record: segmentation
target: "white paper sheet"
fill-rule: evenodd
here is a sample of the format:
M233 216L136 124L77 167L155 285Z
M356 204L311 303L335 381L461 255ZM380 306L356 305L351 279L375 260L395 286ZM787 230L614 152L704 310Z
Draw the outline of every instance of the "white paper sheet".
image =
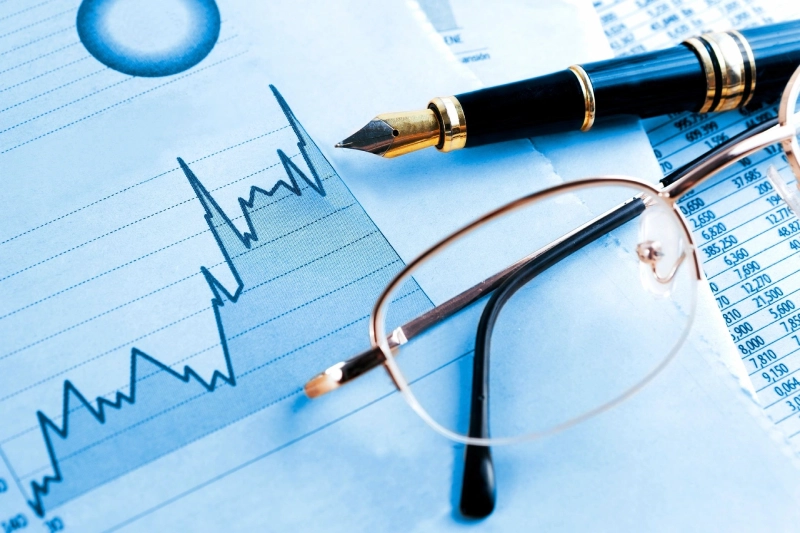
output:
M208 58L172 78L128 78L105 69L71 40L76 4L57 0L26 9L10 1L0 5L4 34L17 35L24 58L9 64L25 76L1 88L26 87L21 96L42 111L3 125L16 127L0 158L3 183L3 240L11 239L0 266L24 271L5 280L3 307L25 306L58 291L64 291L13 315L31 314L2 330L5 350L30 349L28 357L0 360L0 392L20 400L2 403L0 514L3 522L77 531L352 530L456 530L465 526L454 513L463 449L436 436L397 396L379 371L320 401L305 401L298 390L310 372L349 355L351 339L366 341L366 328L356 311L371 306L363 279L411 256L454 227L502 201L559 180L527 140L446 156L431 151L391 162L331 149L332 144L380 110L417 106L431 96L475 88L472 77L436 52L403 4L365 2L221 3L222 34ZM774 447L724 380L694 350L686 349L660 380L621 408L561 436L529 445L495 450L501 490L498 511L478 527L489 530L548 529L774 528L797 521L798 492L787 458ZM107 409L107 424L93 420L79 403L68 406L76 437L110 432L70 451L73 440L53 437L64 464L61 497L40 522L26 505L31 482L53 474L36 420L37 410L59 423L66 378L89 399L129 392L131 342L181 373L187 364L203 378L188 377L186 387L227 373L220 341L228 342L234 375L244 357L275 365L272 373L262 374L246 399L236 394L247 385L247 377L194 398L179 398L183 382L163 370L151 370L138 385L142 402ZM248 261L234 229L248 229L247 212L260 245L291 233L297 244ZM271 405L189 442L189 430L252 409L259 392L278 396ZM147 432L149 420L135 418L136 410L166 399L177 403L160 413L180 413L167 428ZM238 200L255 186L268 190L280 180L272 205L243 206ZM216 311L230 336L220 337L217 323L186 327L186 315ZM470 346L475 316L464 315L466 332L454 337L453 351ZM164 297L134 308L147 282ZM238 281L220 251L239 249ZM369 236L374 247L340 256L335 252L364 242ZM196 292L173 291L184 277L199 281ZM329 300L345 287L362 287L353 299ZM156 458L146 455L177 439L182 446ZM91 455L111 443L119 455ZM183 157L192 173L175 169L177 156ZM252 25L262 36L252 43L245 30ZM93 461L79 475L67 466ZM27 79L50 83L29 92ZM58 63L61 48L76 56ZM68 78L73 65L88 69ZM552 223L570 223L567 212ZM206 265L218 284L199 270ZM127 320L115 320L122 305ZM286 106L268 86L274 83Z

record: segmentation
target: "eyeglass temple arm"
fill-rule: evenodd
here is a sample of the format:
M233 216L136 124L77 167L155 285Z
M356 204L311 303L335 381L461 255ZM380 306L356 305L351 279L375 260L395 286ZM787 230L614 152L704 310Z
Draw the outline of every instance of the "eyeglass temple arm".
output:
M516 292L533 279L560 261L604 235L639 216L647 207L642 197L636 197L583 227L569 238L548 249L518 269L504 280L490 298L482 313L477 331L473 365L469 437L489 439L489 366L491 338L495 323L504 305ZM487 517L494 509L496 497L495 478L490 448L486 446L467 445L465 452L464 475L459 509L463 515L474 518Z

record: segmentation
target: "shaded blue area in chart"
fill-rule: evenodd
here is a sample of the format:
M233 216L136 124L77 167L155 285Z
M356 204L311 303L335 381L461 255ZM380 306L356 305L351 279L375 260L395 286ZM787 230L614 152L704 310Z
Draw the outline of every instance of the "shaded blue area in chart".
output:
M32 506L39 515L255 412L301 393L303 382L331 362L331 353L345 358L367 347L366 319L379 292L402 265L402 261L295 118L278 91L272 89L298 139L298 147L310 171L310 177L279 149L278 154L287 176L268 191L253 186L247 200L239 198L248 231L242 235L182 159L180 165L206 212L206 219L239 285L232 295L205 268L201 268L214 295L212 300L225 356L225 368L217 371L207 383L188 366L177 372L135 348L131 355L131 382L129 394L118 393L114 402L102 398L90 403L69 381L65 382L62 427L39 411L39 421L55 474L33 484ZM402 298L393 308L394 318L401 323L431 308L432 303L413 280L403 287Z
M220 14L215 0L178 0L176 7L180 7L186 19L187 28L174 28L182 31L184 37L166 47L144 50L128 45L116 35L110 20L114 15L114 9L128 0L83 0L77 13L76 26L80 40L89 53L106 66L125 74L144 77L156 77L172 75L186 70L197 64L210 53L217 41L220 31ZM137 27L135 33L142 35L149 35L151 27ZM175 32L162 32L173 36ZM147 24L146 20L137 22Z
M419 0L420 5L430 21L434 26L437 32L444 32L459 29L449 0Z

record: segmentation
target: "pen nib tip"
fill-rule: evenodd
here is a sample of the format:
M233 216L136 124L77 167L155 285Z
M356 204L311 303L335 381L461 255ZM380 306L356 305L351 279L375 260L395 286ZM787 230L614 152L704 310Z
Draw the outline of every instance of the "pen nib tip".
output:
M376 118L371 121L365 126L350 136L335 145L336 148L345 148L369 152L381 156L387 151L394 141L393 128L384 121Z

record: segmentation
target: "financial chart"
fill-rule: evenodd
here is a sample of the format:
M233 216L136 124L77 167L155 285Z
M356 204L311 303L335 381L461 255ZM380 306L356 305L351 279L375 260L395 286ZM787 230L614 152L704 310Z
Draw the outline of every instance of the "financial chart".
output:
M355 352L364 345L363 326L369 314L369 304L402 263L300 126L278 92L272 88L298 138L298 147L311 175L306 175L282 150L277 153L286 175L270 191L252 187L238 217L243 217L249 230L242 235L188 166L181 160L181 169L205 210L205 218L237 282L236 292L229 293L204 266L200 269L214 296L211 303L219 328L219 341L225 355L225 368L215 371L208 382L188 365L174 370L134 347L131 353L131 381L126 393L118 392L112 402L102 397L97 403L84 397L70 381L64 382L64 408L55 421L40 411L39 421L55 474L36 482L34 473L22 476L21 481L32 485L34 510L39 514L253 413L291 399L303 392L297 385L327 363L321 355L333 350L339 353ZM411 319L432 305L416 284L410 284L398 298L404 307L403 319Z
M773 164L790 184L794 179L779 145L748 157L692 191L680 203L680 209L689 221L706 276L733 341L762 404L773 421L796 445L800 432L800 325L795 304L800 296L800 272L798 260L800 224L767 179L767 169ZM690 0L648 1L613 0L594 3L613 50L619 57L674 45L695 34L770 23L792 16L789 11L771 12L758 0L723 2L711 0ZM763 105L757 108L710 114L685 113L645 120L645 125L657 158L665 175L728 139L777 115L777 106Z
M28 7L16 2L0 3L1 87L5 108L0 111L0 163L5 179L33 179L30 202L11 211L0 241L0 282L4 296L0 305L0 335L4 339L0 361L0 522L6 532L33 526L56 530L112 530L175 497L287 447L393 391L387 378L355 395L305 409L302 384L335 358L356 354L368 346L366 322L379 291L402 266L401 259L334 170L274 85L263 96L263 108L232 141L213 136L185 144L186 152L142 150L145 176L126 169L125 154L138 148L112 142L121 123L128 127L151 118L149 108L162 94L170 106L181 106L188 92L213 91L237 78L236 70L246 66L248 52L212 2L177 3L177 12L205 31L155 49L153 57L130 58L124 46L88 27L106 14L93 2L53 0ZM396 301L399 322L431 309L432 303L416 283L409 282ZM76 525L63 513L66 505L104 509L97 519ZM113 182L100 190L80 189L83 172L107 172ZM244 426L268 427L267 437L253 442ZM44 196L64 198L44 209L36 199L37 186ZM71 158L91 157L98 167L71 167ZM114 496L132 488L143 496L136 502ZM54 168L63 173L62 181L39 173ZM147 61L170 68L155 72ZM157 471L163 480L156 489L152 482Z
M3 180L4 223L0 227L0 452L0 525L3 531L41 528L51 531L114 531L155 515L190 494L195 494L286 450L392 394L395 388L380 371L320 402L307 402L300 388L312 374L368 346L366 321L377 294L403 262L302 126L303 114L289 106L300 98L253 76L252 55L223 1L145 0L134 10L123 0L47 0L30 3L0 0L0 176ZM413 282L404 287L394 305L397 322L431 308L430 298ZM445 37L461 32L448 1L421 3ZM126 23L166 9L164 16L147 22L148 34L125 33ZM483 47L461 42L464 57L489 57ZM462 351L455 359L441 352L428 373L470 354ZM255 493L253 506L266 516L271 511ZM323 89L327 80L315 80L308 93Z

